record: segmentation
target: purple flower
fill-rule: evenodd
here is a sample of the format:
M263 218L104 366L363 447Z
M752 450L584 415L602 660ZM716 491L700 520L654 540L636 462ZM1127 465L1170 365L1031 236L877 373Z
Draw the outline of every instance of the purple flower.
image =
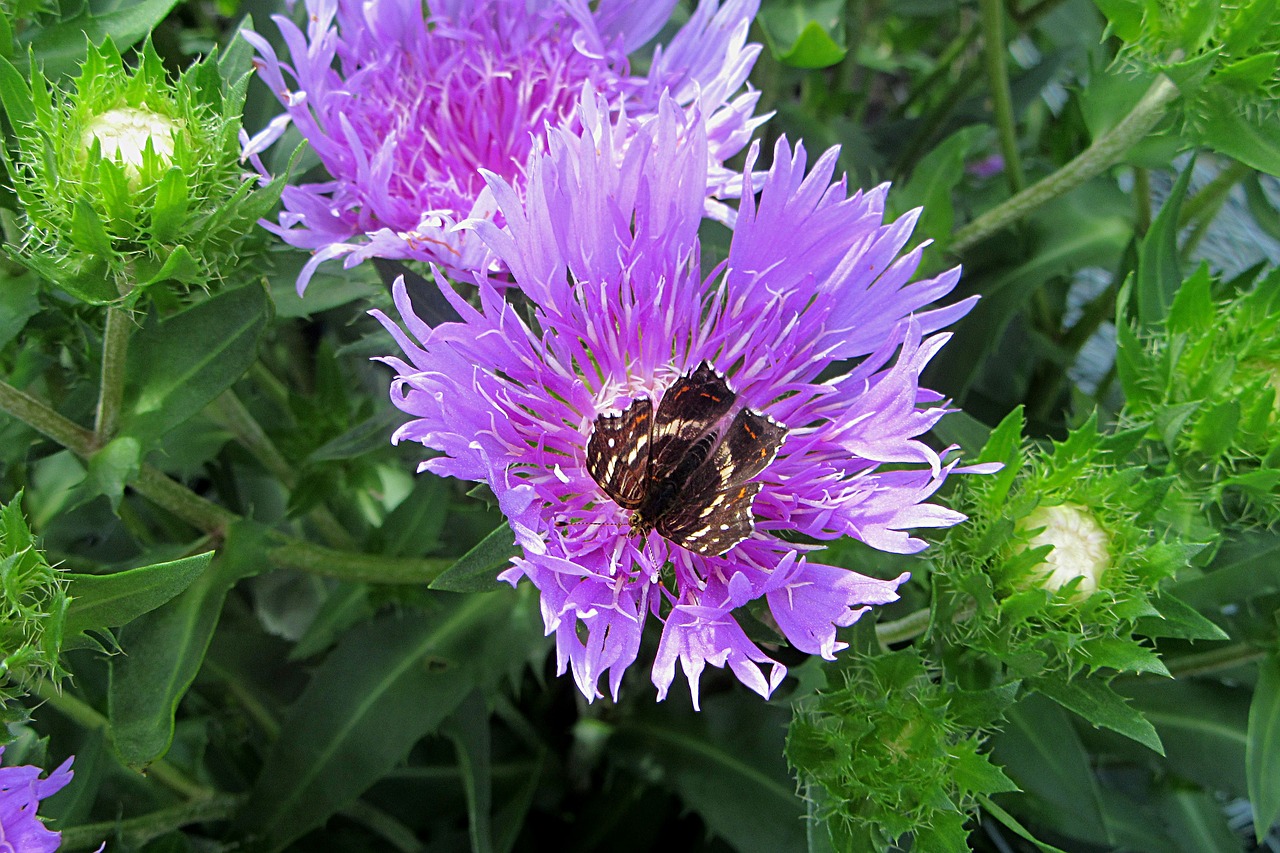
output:
M69 758L45 779L40 779L41 769L33 766L0 767L0 853L53 853L61 844L61 834L47 829L36 815L40 801L56 793L69 783L73 775L70 769L73 759ZM0 746L0 756L5 751Z
M884 224L885 186L848 196L843 178L831 184L837 152L828 150L805 177L806 152L781 141L761 185L753 175L756 147L748 155L742 200L727 262L702 279L698 233L707 178L707 130L700 118L665 99L655 121L630 134L608 118L603 100L582 100L580 133L550 130L546 153L533 154L523 195L500 175L485 176L507 227L484 218L467 224L508 267L520 291L507 293L478 275L478 308L438 281L462 320L430 327L413 314L403 283L394 296L408 333L376 311L407 356L384 359L397 371L391 399L414 418L393 436L439 450L420 469L490 484L523 552L500 577L512 583L526 576L539 588L545 626L556 635L559 669L571 668L583 694L593 700L605 672L615 700L623 673L636 658L645 621L651 614L664 624L651 678L664 699L680 661L697 707L699 676L705 665L729 666L743 683L767 697L786 672L748 638L733 616L733 610L763 597L774 624L794 647L829 659L844 646L835 635L872 605L893 601L904 578L880 581L810 559L819 547L778 537L784 532L826 541L848 535L882 550L909 554L925 547L907 528L950 526L964 516L926 502L955 465L917 439L946 413L937 393L918 387L919 373L949 336L929 334L965 315L973 300L916 313L953 290L959 270L909 284L922 255L919 247L899 258L919 211ZM633 533L630 512L608 496L586 467L586 449L598 416L662 394L705 360L723 373L741 403L789 429L774 460L759 475L752 534L718 556L697 553L657 533ZM836 361L851 367L825 380L818 377Z
M465 218L491 218L498 212L478 170L483 168L521 187L535 140L545 126L570 127L584 84L607 97L611 112L628 114L635 125L651 119L664 90L683 106L698 98L709 114L710 196L733 197L741 181L720 164L745 146L762 119L751 116L759 93L740 91L761 47L745 42L759 0L702 0L688 23L665 46L655 49L646 77L630 74L626 57L654 37L667 19L676 0L606 0L496 1L430 0L430 19L424 19L422 0L307 0L307 35L286 18L276 17L293 65L284 65L261 35L243 33L258 52L261 76L287 110L244 147L245 156L254 158L293 122L314 150L332 179L285 189L279 225L263 223L289 243L315 253L297 281L301 293L319 263L342 256L348 268L370 257L432 261L455 273L495 267L479 239L453 226ZM724 218L732 214L725 206L709 198L707 212Z

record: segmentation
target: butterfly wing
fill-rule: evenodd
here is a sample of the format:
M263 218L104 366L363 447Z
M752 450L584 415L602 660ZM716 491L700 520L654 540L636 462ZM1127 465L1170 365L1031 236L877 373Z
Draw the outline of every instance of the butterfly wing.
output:
M679 377L667 390L658 405L653 430L653 448L650 460L649 474L657 483L666 480L680 468L684 474L690 472L704 461L714 445L714 439L707 441L702 440L716 428L737 397L729 388L723 376L716 372L709 362L703 361L691 375Z
M622 413L602 414L596 418L586 451L586 463L588 471L609 497L626 509L636 509L644 497L650 460L653 414L652 402L646 398L634 400Z

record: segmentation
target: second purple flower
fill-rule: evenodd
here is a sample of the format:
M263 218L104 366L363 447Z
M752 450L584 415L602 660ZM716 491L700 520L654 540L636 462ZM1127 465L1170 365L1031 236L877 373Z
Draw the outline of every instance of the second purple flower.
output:
M501 216L477 171L484 168L517 187L523 186L527 162L545 126L570 126L584 84L606 96L610 111L628 113L636 123L651 119L664 90L683 106L698 98L710 115L710 196L734 196L737 177L719 165L744 147L761 119L752 115L759 94L741 89L760 49L745 39L759 0L702 0L688 23L653 54L646 76L631 75L626 57L653 39L670 15L676 0L610 0L589 4L583 0L470 2L431 0L427 18L420 0L307 0L307 34L285 18L275 19L290 53L288 65L259 34L243 34L258 51L261 75L287 112L245 146L246 156L257 155L292 122L315 151L331 179L285 189L279 223L268 225L287 242L315 253L297 281L301 292L321 262L343 257L348 267L370 257L431 261L456 274L495 266L481 240L453 228L462 219ZM710 201L710 212L728 216L727 209Z

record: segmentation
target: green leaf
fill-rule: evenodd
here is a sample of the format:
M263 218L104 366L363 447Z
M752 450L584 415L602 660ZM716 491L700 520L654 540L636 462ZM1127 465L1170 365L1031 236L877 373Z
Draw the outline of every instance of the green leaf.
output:
M964 175L965 164L971 151L990 131L984 126L970 126L951 134L928 153L913 169L909 180L900 188L896 187L890 198L893 209L900 213L918 207L924 208L917 226L919 233L934 235L940 241L926 251L939 255L945 250L954 224L953 191Z
M843 60L847 51L844 41L843 0L778 0L765 5L757 17L773 55L782 63L796 68L817 69L829 67Z
M489 716L483 697L479 691L473 691L442 727L442 732L454 742L467 803L469 833L472 853L491 853L494 849L492 834L492 812L493 786Z
M1240 161L1255 169L1274 176L1280 176L1280 135L1275 118L1253 118L1239 110L1236 99L1210 89L1197 103L1200 118L1194 125L1203 143L1217 151Z
M431 589L455 592L483 592L492 591L497 583L497 574L508 566L513 558L521 553L508 526L504 524L496 528L455 563L439 575L430 585Z
M134 337L129 354L126 391L126 412L122 420L123 432L139 439L144 446L190 418L240 378L256 358L257 343L269 316L269 300L263 287L253 284L236 289L225 291L163 321L150 324Z
M27 272L0 278L0 348L12 341L25 327L28 321L41 310L38 297L39 281L34 273Z
M1164 756L1164 749L1155 728L1136 709L1129 705L1101 678L1089 677L1066 682L1051 678L1037 679L1033 688L1096 726L1107 728L1132 739Z
M145 268L140 265L140 277L138 293L151 286L170 281L186 284L203 284L207 278L207 274L185 246L177 245L165 258L157 270L153 264Z
M1202 262L1195 272L1182 283L1174 297L1166 324L1170 332L1175 333L1204 329L1215 321L1215 312L1212 294L1213 277L1206 262Z
M1229 635L1218 626L1189 605L1167 592L1153 602L1159 613L1159 617L1144 617L1136 621L1135 632L1151 638L1170 637L1193 640L1230 640Z
M74 206L71 225L71 239L81 251L95 255L104 260L114 255L111 238L108 234L97 213L86 199L78 199Z
M24 135L35 120L36 113L32 100L32 91L23 76L7 59L0 57L0 103L4 108L12 126L19 135Z
M1044 853L1065 853L1059 849L1038 840L1010 814L988 797L980 797L979 801L984 809L1000 823L1020 837L1033 844Z
M1102 668L1110 668L1118 672L1149 673L1167 676L1171 675L1154 651L1132 640L1109 636L1103 636L1082 641L1079 646L1079 650L1093 669Z
M988 442L992 434L992 429L981 421L962 411L954 411L949 413L931 429L930 433L945 445L958 445L966 456L977 456Z
M171 167L164 175L157 186L151 217L151 237L161 243L169 242L176 234L180 233L185 222L189 207L189 193L185 171L177 167Z
M89 459L85 485L90 494L107 496L113 509L117 511L126 485L136 479L142 462L141 446L135 437L119 436L94 453Z
M120 644L126 653L112 659L108 695L108 713L112 743L118 755L129 766L141 769L165 755L173 739L175 710L199 671L222 609L224 598L235 582L262 569L261 555L265 547L265 533L256 526L244 521L231 527L225 547L210 571L205 571L183 592L167 605L135 619L121 631Z
M487 659L476 650L499 633L511 610L511 596L491 595L457 597L430 618L419 614L383 617L348 632L286 715L279 739L271 747L237 828L251 839L252 849L275 851L322 824L402 761L417 739L436 730L483 680Z
M1243 798L1247 792L1245 765L1250 692L1247 688L1231 687L1213 681L1180 680L1126 679L1115 684L1156 728L1166 749L1165 761L1170 771L1207 788L1224 791Z
M1164 816L1170 838L1174 839L1181 853L1239 853L1243 848L1241 841L1231 830L1221 806L1207 792L1188 790L1175 790L1169 792L1163 799L1161 812ZM1268 828L1262 827L1264 836Z
M701 713L671 706L622 722L609 742L610 751L638 767L660 768L662 783L677 793L686 806L701 817L709 829L742 853L773 853L804 848L803 809L783 757L787 710L762 704L749 695L738 694L737 698L704 697Z
M67 612L66 637L87 636L88 632L123 626L164 604L185 590L210 564L214 552L208 552L194 556L105 575L70 574L68 588L71 602Z
M1183 281L1177 244L1179 215L1194 167L1194 159L1183 171L1140 245L1136 282L1137 320L1140 328L1149 328L1165 319L1176 294Z
M1256 837L1260 845L1272 826L1280 816L1280 657L1273 653L1260 664L1258 680L1249 712L1246 754L1246 766L1249 799L1253 806Z
M109 37L117 48L123 49L131 46L151 32L177 4L177 0L139 0L139 2L125 4L113 11L97 15L92 14L91 4L84 4L81 12L74 17L47 28L31 30L24 34L24 40L30 44L36 61L52 78L73 71L84 58L87 44L101 45ZM19 64L25 68L27 58L23 55Z
M1035 694L1027 696L1006 712L1007 725L991 739L991 757L1026 794L1018 800L1037 820L1066 833L1105 845L1109 840L1102 812L1102 798L1087 755L1067 715L1057 705Z
M1094 0L1095 4L1107 19L1112 32L1123 41L1132 42L1136 40L1141 32L1144 8L1142 4L1133 0Z
M1250 532L1229 538L1220 549L1207 573L1203 576L1175 583L1168 591L1195 609L1204 612L1212 612L1225 605L1280 592L1280 532Z
M341 634L363 619L373 615L374 608L369 601L369 586L362 583L344 583L332 590L302 636L289 654L289 661L302 660L319 653L335 643Z

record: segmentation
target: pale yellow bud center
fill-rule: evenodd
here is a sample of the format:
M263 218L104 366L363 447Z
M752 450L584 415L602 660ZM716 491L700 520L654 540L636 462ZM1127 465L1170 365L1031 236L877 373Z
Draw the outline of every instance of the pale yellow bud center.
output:
M107 111L93 120L85 131L83 140L86 147L90 147L94 139L98 140L103 158L121 163L131 182L138 180L143 162L143 153L148 141L162 164L168 167L172 162L174 151L174 138L179 129L178 123L164 116L144 109L122 108Z
M1076 589L1076 599L1083 600L1097 590L1102 574L1110 566L1109 537L1086 508L1064 504L1055 506L1040 506L1019 523L1018 527L1023 530L1042 529L1029 540L1027 547L1032 549L1047 545L1054 546L1038 569L1037 583L1055 592L1076 578L1082 578Z

